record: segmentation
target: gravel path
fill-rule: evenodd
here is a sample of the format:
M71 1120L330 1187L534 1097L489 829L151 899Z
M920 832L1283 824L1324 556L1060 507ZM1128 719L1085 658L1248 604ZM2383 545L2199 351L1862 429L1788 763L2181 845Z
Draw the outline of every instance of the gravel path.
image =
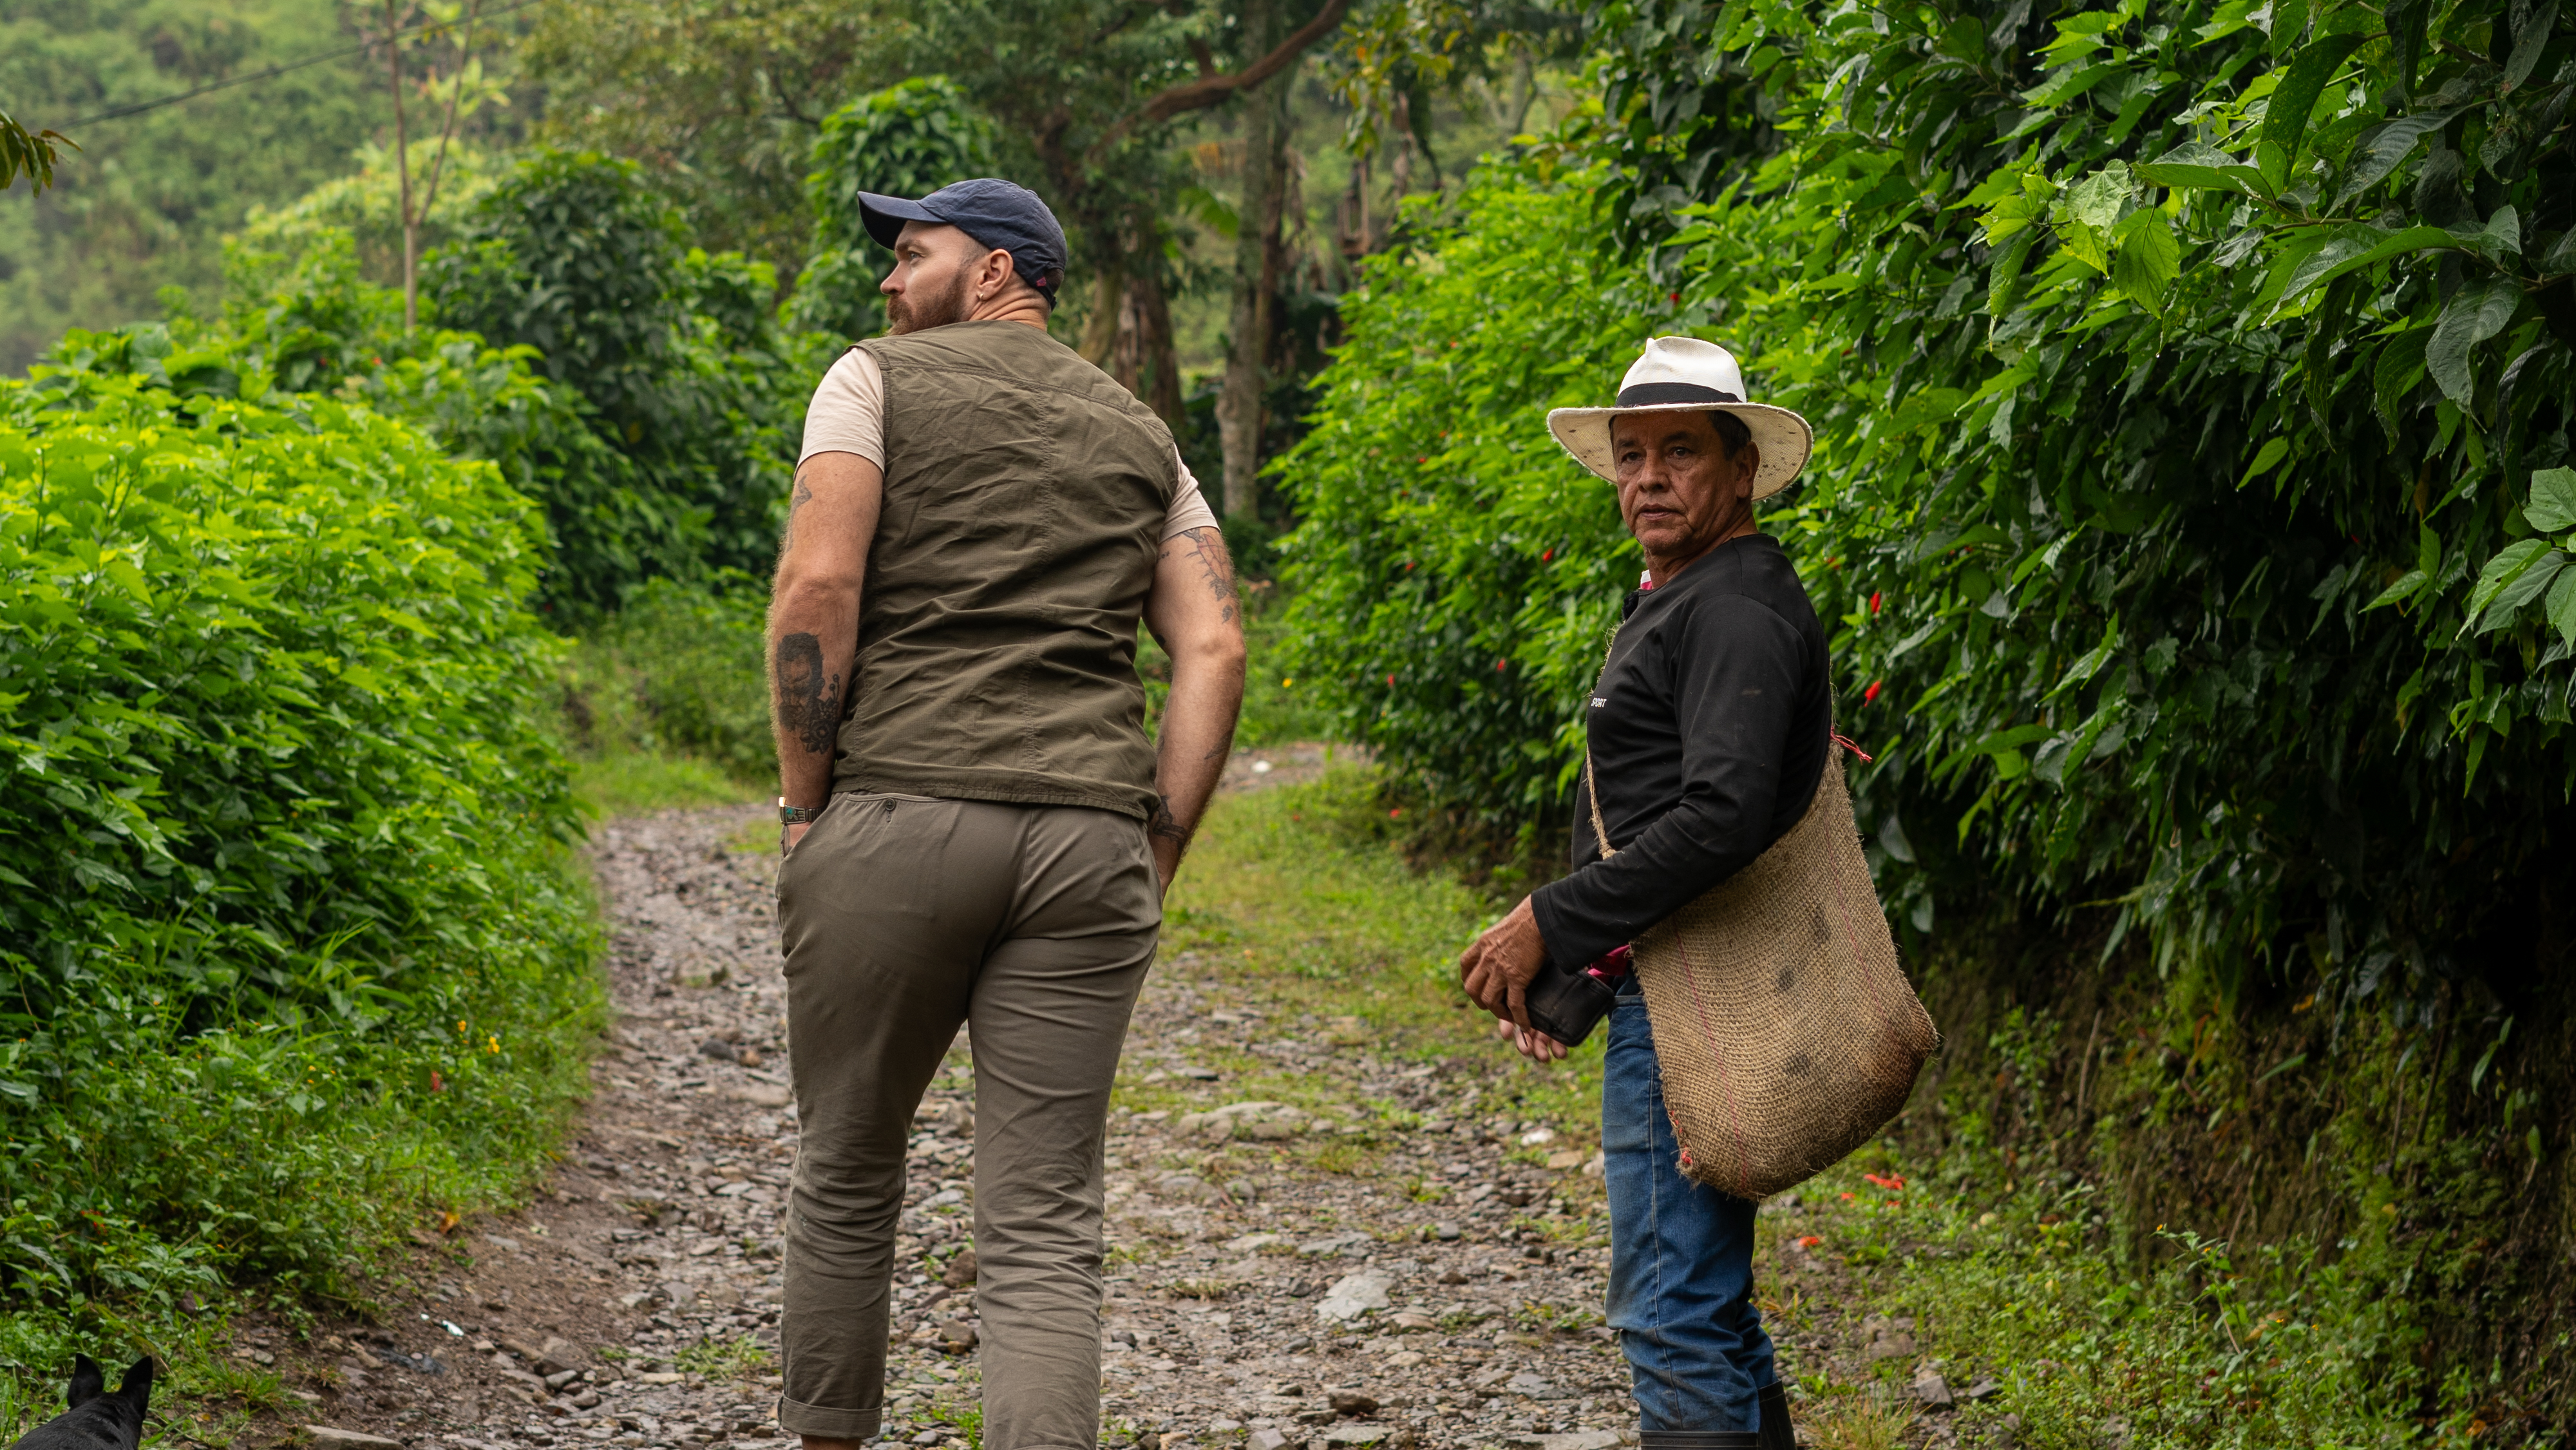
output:
M1599 1313L1608 1248L1598 1234L1598 1161L1545 1126L1498 1117L1500 1057L1427 1064L1373 1056L1345 1022L1293 1020L1184 952L1157 964L1127 1044L1121 1098L1167 1106L1117 1108L1111 1122L1103 1444L1142 1450L1490 1446L1601 1450L1635 1439L1625 1371ZM594 1070L596 1097L547 1197L517 1218L466 1228L472 1264L427 1253L423 1301L306 1347L247 1328L241 1354L291 1353L279 1371L308 1406L317 1443L495 1450L576 1445L784 1450L774 1420L779 1217L798 1132L787 1092L772 897L767 811L740 808L619 821L600 831L593 850L615 941L610 968L620 1024ZM962 1034L916 1123L897 1300L886 1444L965 1446L978 1375L969 1211L972 1111L969 1047ZM1821 1266L1766 1220L1766 1282L1791 1285L1809 1328L1834 1328ZM1310 1087L1299 1102L1247 1101L1199 1059L1220 1049L1270 1059ZM1276 751L1273 771L1237 762L1242 787L1305 776L1314 762ZM1830 1341L1778 1326L1787 1358ZM1866 1326L1872 1351L1913 1326Z

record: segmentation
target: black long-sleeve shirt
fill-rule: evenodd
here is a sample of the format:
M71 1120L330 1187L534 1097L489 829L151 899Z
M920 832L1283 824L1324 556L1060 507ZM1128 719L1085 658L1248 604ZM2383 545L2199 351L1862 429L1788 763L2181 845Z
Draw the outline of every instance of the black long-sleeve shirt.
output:
M1827 755L1832 719L1826 639L1802 584L1776 539L1755 533L1722 544L1656 589L1633 592L1588 710L1588 739L1605 825L1618 854L1603 860L1593 830L1588 789L1578 784L1571 874L1535 892L1532 906L1553 962L1575 970L1637 936L1751 862L1797 822L1813 799Z

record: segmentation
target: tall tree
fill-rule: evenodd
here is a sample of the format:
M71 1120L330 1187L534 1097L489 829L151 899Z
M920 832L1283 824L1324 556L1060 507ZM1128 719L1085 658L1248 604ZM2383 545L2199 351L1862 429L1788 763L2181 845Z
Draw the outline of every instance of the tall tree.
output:
M793 278L812 252L805 180L824 119L853 98L913 74L938 74L942 64L903 65L895 55L912 31L887 0L556 0L546 6L521 55L531 74L548 85L549 117L541 131L551 141L635 159L687 209L698 241L711 250L740 248Z
M1242 183L1226 361L1218 412L1224 466L1222 508L1229 519L1254 511L1268 361L1280 275L1280 236L1291 125L1289 98L1298 71L1293 63L1244 97ZM1249 51L1264 55L1275 47L1280 29L1280 0L1242 0L1241 27Z
M1152 7L1101 0L1051 0L1045 4L944 0L914 8L909 54L915 69L943 68L996 121L1070 231L1080 265L1089 275L1082 349L1171 421L1179 417L1180 393L1169 311L1169 214L1179 180L1168 153L1169 124L1264 85L1344 22L1351 0L1325 0L1306 21L1265 47L1243 41L1243 0ZM1220 48L1240 58L1232 70L1218 66Z

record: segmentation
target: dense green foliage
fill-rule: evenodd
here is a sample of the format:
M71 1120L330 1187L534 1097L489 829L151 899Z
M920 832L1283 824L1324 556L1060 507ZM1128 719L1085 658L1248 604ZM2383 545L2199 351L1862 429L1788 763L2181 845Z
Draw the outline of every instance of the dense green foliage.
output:
M544 547L536 510L487 463L453 461L428 435L356 402L270 392L244 402L223 353L172 347L161 331L72 339L69 365L0 385L0 876L0 969L8 1028L1 1051L0 1282L18 1355L50 1363L102 1314L158 1322L246 1277L306 1292L334 1287L426 1208L506 1197L577 1080L575 1045L599 1006L587 903L560 868L574 817L537 688L559 647L525 607Z
M996 173L991 122L969 109L953 83L936 76L914 78L851 102L823 119L805 186L813 220L813 255L798 279L788 314L794 326L852 340L884 330L883 304L876 285L892 263L891 253L868 238L855 197L860 190L915 199L957 180Z
M631 164L587 153L540 151L526 158L474 205L454 245L431 260L427 284L441 320L499 343L532 347L534 367L587 398L599 434L624 467L552 511L564 553L555 599L584 613L605 610L646 577L693 575L708 567L762 568L773 553L797 441L791 434L821 360L806 341L778 329L771 315L776 283L765 264L688 249L679 216Z
M606 754L694 758L753 788L774 783L776 767L765 681L767 591L764 582L737 574L720 576L699 588L657 578L635 592L620 611L591 631L577 645L567 678L566 712L577 742L588 751Z
M529 75L547 88L548 113L538 135L554 144L644 160L689 212L699 243L713 250L740 250L787 276L809 255L810 216L804 185L819 124L854 97L901 78L882 53L904 33L880 5L831 0L553 0L539 10L520 54Z
M2576 580L2556 543L2576 522L2567 456L2576 27L2553 6L1926 5L1908 9L1664 1L1606 8L1608 113L1560 143L1611 168L1604 188L1498 174L1455 222L1373 271L1313 434L1286 470L1312 513L1292 543L1310 676L1358 732L1439 799L1513 820L1561 810L1581 697L1636 561L1607 493L1546 440L1544 405L1606 396L1646 335L1688 331L1739 349L1757 399L1799 407L1818 428L1818 462L1771 513L1832 630L1843 725L1880 759L1856 781L1890 901L1917 947L1976 942L2000 973L2025 944L1963 930L2012 921L2147 975L2157 1046L2117 1086L2138 1113L2107 1146L2146 1210L2189 1207L2330 1240L2383 1207L2411 1228L2386 1284L2432 1274L2430 1363L2498 1365L2515 1415L2565 1403L2549 1301L2568 1224L2564 956ZM2251 1112L2244 1153L2216 1161L2211 1136ZM2435 1085L2410 1095L2381 1077L2411 1060ZM2016 989L2064 993L2083 976L2062 967ZM2334 1186L2257 1168L2306 1161Z
M1580 742L1578 704L1621 592L1636 580L1637 552L1623 537L1612 492L1565 458L1539 422L1547 406L1592 405L1642 341L1649 283L1600 259L1585 201L1601 177L1592 171L1546 182L1536 169L1484 168L1459 200L1469 224L1442 239L1436 265L1379 267L1343 308L1347 343L1327 373L1313 429L1281 467L1310 523L1281 543L1299 633L1294 672L1308 694L1341 708L1345 730L1453 802L1504 817L1545 816L1563 797ZM1533 298L1533 306L1495 307L1508 297Z

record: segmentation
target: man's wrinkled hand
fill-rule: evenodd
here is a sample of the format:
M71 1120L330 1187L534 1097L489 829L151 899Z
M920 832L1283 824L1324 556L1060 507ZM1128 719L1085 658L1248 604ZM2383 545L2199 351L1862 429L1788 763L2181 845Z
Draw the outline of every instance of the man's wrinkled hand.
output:
M812 827L813 822L803 822L782 826L782 856L791 854L797 845Z
M1543 1064L1564 1060L1572 1050L1565 1044L1537 1029L1523 1029L1508 1021L1498 1021L1498 1037L1509 1042L1524 1056Z
M1530 899L1524 898L1514 909L1473 941L1460 958L1461 984L1469 998L1493 1015L1526 1031L1530 1030L1524 993L1546 960L1546 945L1537 924Z

